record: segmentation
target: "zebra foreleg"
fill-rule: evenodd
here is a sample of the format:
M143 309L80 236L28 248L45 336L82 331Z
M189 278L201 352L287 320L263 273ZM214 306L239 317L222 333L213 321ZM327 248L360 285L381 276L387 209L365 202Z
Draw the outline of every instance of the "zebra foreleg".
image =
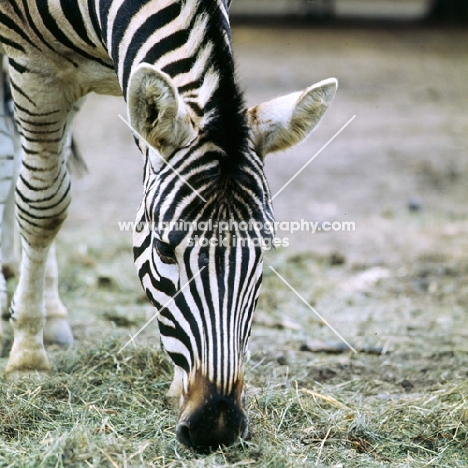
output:
M56 274L50 266L46 266L51 245L65 218L70 200L70 180L65 159L68 124L68 105L57 100L57 91L60 87L49 86L47 95L42 88L37 92L26 84L40 82L40 80L31 78L20 84L16 83L15 89L21 89L21 95L14 95L16 106L16 118L20 129L24 151L20 172L16 187L16 196L17 216L22 242L22 253L19 282L15 292L10 311L10 317L14 332L14 340L8 363L5 370L7 374L26 373L49 370L49 364L45 350L43 333L46 315L46 305L55 301L54 295L50 293L51 288L55 288ZM58 315L60 321L64 314L62 310ZM12 73L12 81L17 77Z
M11 305L10 316L14 332L14 340L8 363L5 370L5 374L20 374L38 371L46 371L50 368L44 346L44 341L52 341L64 344L72 342L71 330L66 320L66 310L58 297L57 288L57 278L54 249L47 245L51 233L51 229L44 229L44 234L40 235L35 228L36 236L32 236L22 228L22 241L23 249L21 263L19 282ZM56 227L60 226L62 219L51 220L52 226ZM46 310L49 315L45 333L43 328L46 324ZM35 244L33 237L42 242Z
M49 329L45 337L54 341L71 342L71 333L65 318L67 312L56 295L56 275L54 264L53 249L50 253L50 247L53 238L62 223L69 200L68 189L61 189L52 183L50 187L44 187L44 191L54 193L59 192L59 196L53 198L61 201L61 208L55 216L47 219L47 223L38 223L36 218L32 217L23 221L20 225L23 246L19 281L11 306L10 317L14 332L14 340L8 363L5 370L6 374L29 373L33 371L45 371L50 368L44 346L44 329L46 313L46 307L54 311L50 317ZM22 196L18 194L17 199L18 211L24 213L34 213L34 209L19 207L23 201ZM62 164L63 177L54 177L53 181L60 180L68 187L69 183L66 168ZM20 180L28 180L27 171L23 165ZM18 183L18 193L25 189ZM58 340L56 336L61 334L65 337Z
M43 288L47 250L43 249L27 249L23 242L23 252L19 282L11 306L10 317L14 332L14 340L7 365L5 369L5 374L18 374L49 370L49 364L43 343L43 330L45 318L45 311L43 303Z
M67 320L67 310L59 298L57 285L58 279L54 245L52 244L47 254L45 248L33 249L24 245L19 283L15 293L10 312L14 333L14 340L8 363L4 373L8 374L21 375L25 373L46 371L50 368L44 347L44 343L71 344L73 340L72 332Z

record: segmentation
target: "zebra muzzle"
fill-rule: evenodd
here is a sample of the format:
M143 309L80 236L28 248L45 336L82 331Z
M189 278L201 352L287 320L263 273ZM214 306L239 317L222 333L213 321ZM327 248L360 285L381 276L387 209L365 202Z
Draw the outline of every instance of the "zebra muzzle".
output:
M216 385L209 383L207 379L198 375L193 385L190 389L188 395L184 396L179 419L176 429L177 440L188 447L200 451L206 451L220 447L234 444L239 438L247 436L248 424L247 414L243 406L242 397L243 382L239 382L228 395L224 395L218 391Z

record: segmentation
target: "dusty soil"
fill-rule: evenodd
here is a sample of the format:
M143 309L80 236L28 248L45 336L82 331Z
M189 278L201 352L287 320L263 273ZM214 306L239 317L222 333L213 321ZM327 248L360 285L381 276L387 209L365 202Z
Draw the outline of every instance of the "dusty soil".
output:
M467 78L468 74L468 31L444 29L321 29L255 28L238 26L234 30L234 49L237 57L238 74L250 105L305 87L333 75L340 83L336 100L309 141L288 152L268 157L267 171L274 194L354 116L353 120L274 201L278 221L355 222L354 232L278 233L289 239L289 246L267 255L265 266L265 283L254 325L251 343L253 365L273 366L276 377L293 373L301 386L331 382L361 391L363 399L392 398L399 394L421 395L438 385L463 383L467 379L468 349L467 309L468 301L468 112ZM74 202L59 241L63 297L69 308L78 343L115 331L128 335L133 326L138 328L151 313L141 294L131 260L131 232L119 232L118 221L133 221L140 198L142 160L118 114L126 115L122 99L91 96L76 121L75 137L89 167L89 175L74 181ZM307 351L325 343L343 343L318 316L316 312L359 352L324 353ZM268 267L272 265L315 310L311 310ZM152 340L158 332L149 326L143 335ZM267 381L251 381L252 392Z

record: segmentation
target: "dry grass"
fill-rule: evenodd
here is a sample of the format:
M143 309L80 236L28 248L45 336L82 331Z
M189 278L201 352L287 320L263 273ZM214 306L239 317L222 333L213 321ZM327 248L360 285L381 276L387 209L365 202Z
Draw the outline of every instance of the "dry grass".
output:
M176 413L165 397L170 379L170 367L159 351L141 346L117 355L120 344L118 340L109 339L102 344L74 350L53 352L54 369L50 377L2 383L0 392L2 404L0 415L1 424L0 459L1 466L79 467L168 466L344 466L349 467L408 466L461 467L467 464L468 426L467 383L439 385L424 394L369 396L358 380L325 385L317 383L305 387L299 371L297 376L292 368L287 377L273 363L250 367L248 372L251 433L248 439L237 446L218 451L208 456L200 456L179 445L174 438Z
M220 467L224 466L281 467L464 467L468 465L468 413L467 352L454 335L438 334L435 306L449 308L451 298L446 295L425 311L428 315L424 327L418 319L417 307L403 307L405 301L420 303L426 293L415 291L402 297L394 293L408 281L390 272L390 276L378 277L372 285L373 293L353 290L363 270L308 254L293 258L277 253L267 258L310 301L358 345L384 345L387 354L341 352L334 354L302 352L304 342L312 336L327 340L335 338L268 269L252 338L252 355L247 368L248 411L251 419L249 438L237 445L203 456L190 451L176 442L174 433L177 413L165 396L171 380L171 366L159 350L157 331L152 326L132 345L119 354L120 347L146 320L150 310L143 299L132 268L126 236L106 239L96 234L88 246L79 245L70 233L67 242L60 245L63 295L71 311L77 342L72 350L49 349L53 368L49 376L17 381L0 381L0 466L23 467ZM460 327L464 317L453 306L453 327ZM387 328L387 336L374 334L384 324ZM404 308L397 320L391 315ZM458 281L457 273L452 272L451 281Z

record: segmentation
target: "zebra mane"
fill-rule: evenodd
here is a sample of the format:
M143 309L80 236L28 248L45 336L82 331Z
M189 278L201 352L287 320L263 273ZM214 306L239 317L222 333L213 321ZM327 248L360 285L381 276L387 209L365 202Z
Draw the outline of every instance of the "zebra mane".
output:
M229 26L225 21L224 14L211 14L210 9L219 7L214 3L206 7L210 20L208 27L207 34L214 46L212 54L212 62L215 66L219 75L219 84L204 112L215 111L215 117L211 119L204 130L211 141L222 149L223 153L218 153L220 181L224 183L234 180L242 175L242 168L248 154L248 144L249 132L247 118L247 109L243 95L237 82L235 65L230 46L230 31ZM221 35L228 35L229 42L218 39Z

